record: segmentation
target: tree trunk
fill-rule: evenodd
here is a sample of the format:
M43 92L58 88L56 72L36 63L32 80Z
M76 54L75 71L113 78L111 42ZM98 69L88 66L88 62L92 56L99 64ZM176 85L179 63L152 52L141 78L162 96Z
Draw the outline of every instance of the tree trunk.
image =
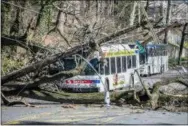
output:
M86 1L86 7L85 12L89 12L90 10L90 3L91 5L90 1Z
M165 18L164 11L164 4L163 6L164 2L165 1L161 1L160 4L160 17L162 17L162 22L163 26L165 23L165 19L164 16Z
M95 0L96 4L95 7L96 19L98 19L98 0Z
M181 65L181 62L180 62L183 49L184 45L184 42L186 30L188 23L186 23L183 28L181 41L180 46L178 60L178 65Z
M140 8L141 10L141 5L140 4L142 3L139 3L138 6L138 23L141 23L141 11ZM146 10L146 12L147 12L147 11Z
M169 25L170 20L171 16L170 17L171 13L171 0L168 0L168 4L166 18L166 26ZM164 43L165 44L169 43L168 42L168 28L165 32Z
M146 12L148 12L149 6L149 0L147 0L146 7L145 8Z
M130 25L131 27L134 23L135 17L135 13L137 5L137 2L134 2L132 10L130 17Z

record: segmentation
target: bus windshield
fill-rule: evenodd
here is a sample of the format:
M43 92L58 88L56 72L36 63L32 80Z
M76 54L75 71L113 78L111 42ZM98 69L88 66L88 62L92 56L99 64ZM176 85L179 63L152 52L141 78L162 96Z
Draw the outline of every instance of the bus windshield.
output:
M71 70L75 68L76 67L76 63L74 59L72 58L67 59L69 58L65 59L64 60L64 70Z
M93 68L88 64L85 69L83 73L81 74L84 75L96 75L97 73L92 69L94 68L98 73L99 65L99 60L97 58L93 58L95 59L90 60L90 64L94 67Z

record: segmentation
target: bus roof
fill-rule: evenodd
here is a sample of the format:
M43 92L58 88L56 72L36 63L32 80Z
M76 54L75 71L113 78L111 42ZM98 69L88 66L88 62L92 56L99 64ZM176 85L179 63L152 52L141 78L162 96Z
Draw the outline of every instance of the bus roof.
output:
M101 47L101 48L103 52L108 52L113 51L114 52L122 50L126 50L129 51L134 49L130 48L132 47L127 44L106 44ZM132 43L131 45L133 45Z
M146 48L153 48L151 47L160 48L164 48L168 45L166 44L148 44L147 43Z

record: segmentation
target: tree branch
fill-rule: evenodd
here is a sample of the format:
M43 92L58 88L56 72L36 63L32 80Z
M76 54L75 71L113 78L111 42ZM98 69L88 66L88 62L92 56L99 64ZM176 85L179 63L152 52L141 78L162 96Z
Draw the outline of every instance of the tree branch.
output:
M10 36L1 36L1 45L4 46L11 46L9 45L19 46L25 49L31 51L29 52L34 52L35 53L39 51L40 50L45 51L49 51L49 50L43 47L38 46L30 43L26 44L26 41L23 41L23 39Z
M183 26L183 24L175 23L174 23L170 25L165 28L159 32L157 33L157 37L158 36L162 35L165 31L170 29ZM149 37L143 41L142 44L145 45L154 38L150 37Z

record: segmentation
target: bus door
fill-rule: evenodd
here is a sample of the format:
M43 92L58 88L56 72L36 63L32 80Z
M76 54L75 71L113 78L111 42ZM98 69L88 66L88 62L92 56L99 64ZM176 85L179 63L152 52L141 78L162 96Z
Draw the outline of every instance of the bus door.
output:
M111 68L112 72L111 70L112 73L111 73L113 76L113 87L115 88L119 88L123 87L126 83L125 72L123 70L126 66L123 65L127 65L121 61L125 61L124 60L122 56L118 56L113 58L112 57L111 66L112 64Z

